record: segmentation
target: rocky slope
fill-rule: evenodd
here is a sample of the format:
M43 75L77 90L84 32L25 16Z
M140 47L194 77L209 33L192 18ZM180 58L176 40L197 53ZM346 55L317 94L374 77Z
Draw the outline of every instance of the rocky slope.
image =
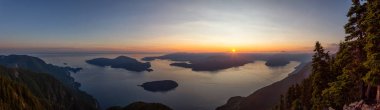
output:
M345 105L343 108L343 110L380 110L380 104L366 104L362 99L361 101L355 102L348 105Z

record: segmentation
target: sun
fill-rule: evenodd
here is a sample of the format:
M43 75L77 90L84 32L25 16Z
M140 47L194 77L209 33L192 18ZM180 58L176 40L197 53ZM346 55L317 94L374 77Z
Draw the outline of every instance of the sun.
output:
M232 49L231 50L232 53L236 53L236 49L234 48Z

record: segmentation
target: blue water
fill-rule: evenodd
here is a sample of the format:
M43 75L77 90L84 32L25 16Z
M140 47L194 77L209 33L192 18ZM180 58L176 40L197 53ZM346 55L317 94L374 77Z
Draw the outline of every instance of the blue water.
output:
M258 89L285 78L291 72L301 63L293 61L287 65L282 67L268 67L265 65L265 61L257 61L239 67L227 69L215 72L196 72L189 69L179 67L175 67L168 65L174 61L164 60L156 60L151 62L153 71L151 72L133 72L122 69L116 69L108 67L99 67L91 65L85 63L85 60L101 57L112 58L123 55L139 59L148 56L158 56L161 54L34 54L33 56L39 57L45 60L46 62L61 66L65 66L66 62L68 66L79 67L83 68L83 70L72 75L76 81L82 84L80 88L96 98L103 109L108 107L117 105L124 106L136 101L155 102L164 104L176 110L211 110L225 103L231 96L246 96ZM143 83L157 80L175 80L179 85L175 90L164 92L149 92L138 86Z

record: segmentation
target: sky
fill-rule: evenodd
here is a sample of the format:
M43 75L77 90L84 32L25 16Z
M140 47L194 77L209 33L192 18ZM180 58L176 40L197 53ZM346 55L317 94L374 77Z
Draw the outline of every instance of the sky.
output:
M234 49L239 52L265 52L288 51L312 51L315 41L319 41L328 48L342 41L345 35L343 27L347 20L346 13L351 4L349 0L229 0L32 0L0 0L0 51L27 51L31 52L40 51L100 51L135 52L225 52Z

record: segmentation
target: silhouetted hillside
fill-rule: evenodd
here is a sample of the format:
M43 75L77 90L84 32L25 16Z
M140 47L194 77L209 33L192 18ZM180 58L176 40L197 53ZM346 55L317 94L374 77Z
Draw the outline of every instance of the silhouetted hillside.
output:
M89 95L83 92L71 87L67 86L48 74L42 73L36 73L31 71L20 69L14 68L12 69L0 66L0 85L3 89L0 89L0 103L2 110L95 110L99 109L98 105L95 99Z
M172 110L171 108L165 105L158 103L151 103L139 102L135 102L130 104L129 105L124 107L116 106L111 107L106 110Z
M70 74L72 72L77 72L81 70L81 68L74 68L66 66L67 67L61 67L50 64L47 64L46 62L39 58L31 56L25 55L10 55L8 56L0 55L0 65L12 68L21 68L29 70L35 72L42 73L46 73L54 77L64 83L75 88L77 88L81 85L73 80L75 79L71 77Z

